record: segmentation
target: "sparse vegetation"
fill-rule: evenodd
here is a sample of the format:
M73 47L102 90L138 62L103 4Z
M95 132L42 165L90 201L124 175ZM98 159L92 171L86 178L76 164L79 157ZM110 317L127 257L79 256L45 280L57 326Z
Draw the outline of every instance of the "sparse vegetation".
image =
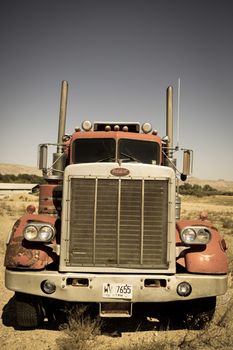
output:
M226 191L218 190L214 188L207 184L203 186L197 185L199 184L194 184L192 185L188 183L185 183L179 187L180 194L185 195L190 195L199 197L208 196L224 195L225 196L233 196L233 192L229 191Z
M180 349L185 350L193 350L197 349L206 350L232 350L233 338L233 325L231 321L232 315L233 299L232 292L228 292L228 294L222 302L226 307L224 313L217 312L215 319L202 330L198 331L187 330L183 331L182 335L178 337L172 337L172 331L168 329L161 332L155 331L149 336L145 336L140 339L132 339L131 343L125 342L122 344L111 345L111 350L176 350ZM58 340L57 343L60 350L69 350L106 349L110 348L104 344L103 338L99 337L101 329L101 325L98 319L91 319L90 316L86 315L86 309L76 309L71 310L68 323L64 326L65 337Z
M94 343L95 337L101 333L101 324L100 319L92 318L87 312L87 307L85 306L77 307L79 306L75 306L68 311L68 323L63 325L63 329L65 333L66 337L57 341L58 346L60 350L86 350L95 349L95 345Z
M25 183L40 184L45 183L45 180L41 176L30 174L20 174L16 175L12 174L0 174L0 182L5 183Z

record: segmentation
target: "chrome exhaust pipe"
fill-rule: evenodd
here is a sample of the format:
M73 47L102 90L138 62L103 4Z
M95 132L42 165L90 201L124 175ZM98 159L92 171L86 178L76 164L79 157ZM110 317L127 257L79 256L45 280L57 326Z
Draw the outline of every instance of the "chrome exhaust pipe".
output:
M61 90L60 103L59 122L58 131L57 148L57 152L53 154L53 176L58 179L62 179L65 166L66 159L64 151L63 140L65 133L66 116L67 108L68 86L68 82L64 80L63 82L62 80Z
M59 120L58 133L58 138L57 142L58 144L62 144L63 142L63 137L65 133L66 116L67 108L68 89L68 82L64 80L65 81L62 81L61 89L60 106ZM59 149L58 151L59 154ZM59 146L57 147L59 148Z
M167 149L167 156L168 158L172 158L173 156L173 88L174 87L170 86L167 88L166 109L166 135L168 136Z

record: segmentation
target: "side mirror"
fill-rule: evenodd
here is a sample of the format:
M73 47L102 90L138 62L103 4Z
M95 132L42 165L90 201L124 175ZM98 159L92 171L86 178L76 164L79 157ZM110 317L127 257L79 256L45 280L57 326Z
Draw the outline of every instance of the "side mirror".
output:
M181 175L181 180L184 181L188 178L186 177L192 173L192 161L193 159L192 154L193 156L193 151L191 150L185 149L183 153L183 171Z
M47 169L47 165L48 151L48 145L46 144L40 144L39 147L38 162L38 166L40 170Z

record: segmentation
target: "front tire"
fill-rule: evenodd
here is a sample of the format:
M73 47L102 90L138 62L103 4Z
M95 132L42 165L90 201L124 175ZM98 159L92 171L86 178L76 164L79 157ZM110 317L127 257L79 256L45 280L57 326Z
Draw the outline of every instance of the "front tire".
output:
M44 312L41 300L39 297L34 296L22 293L17 293L16 292L15 297L16 320L18 326L21 328L35 328L37 327L43 322L44 318Z

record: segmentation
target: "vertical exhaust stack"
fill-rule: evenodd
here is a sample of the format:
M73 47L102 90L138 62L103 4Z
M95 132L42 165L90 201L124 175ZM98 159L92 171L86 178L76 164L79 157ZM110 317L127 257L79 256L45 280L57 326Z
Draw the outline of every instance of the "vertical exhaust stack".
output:
M67 108L68 87L68 82L64 80L65 81L62 81L61 91L60 104L59 123L58 132L58 138L57 142L58 144L62 144L63 142L63 137L65 133L66 116ZM59 153L59 145L58 148L57 152Z
M172 158L173 154L173 87L171 86L170 85L167 89L167 98L166 121L166 134L168 137L167 148L168 146L167 153L168 158Z
M68 82L64 80L65 81L62 81L61 89L60 106L59 119L58 134L57 145L58 143L57 149L57 153L53 153L53 175L60 179L63 177L63 173L65 166L65 156L63 142L63 137L65 133L66 116L67 108L68 86Z
M176 159L173 158L174 149L173 148L173 88L174 87L170 86L167 89L167 93L166 100L167 104L166 113L166 134L168 137L166 154L165 163L167 166L172 168L175 172L177 171L176 166ZM181 206L181 200L177 192L176 194L175 211L175 216L176 220L180 220Z
M166 103L166 134L168 137L166 153L165 165L170 167L174 169L176 172L176 159L173 159L173 151L174 153L173 145L173 88L174 87L170 86L167 88Z

